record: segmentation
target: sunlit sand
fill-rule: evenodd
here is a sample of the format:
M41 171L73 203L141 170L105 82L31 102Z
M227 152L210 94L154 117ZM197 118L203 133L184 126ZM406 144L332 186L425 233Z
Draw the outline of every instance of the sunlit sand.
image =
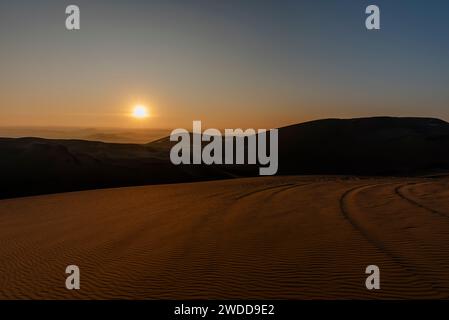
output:
M84 299L131 298L169 299L222 298L436 298L449 298L449 206L447 201L449 180L445 178L376 178L324 177L277 177L110 189L4 200L0 201L0 298ZM74 292L65 289L65 266L75 264L81 268L81 290ZM365 267L371 264L379 265L381 272L381 290L368 291L365 287Z

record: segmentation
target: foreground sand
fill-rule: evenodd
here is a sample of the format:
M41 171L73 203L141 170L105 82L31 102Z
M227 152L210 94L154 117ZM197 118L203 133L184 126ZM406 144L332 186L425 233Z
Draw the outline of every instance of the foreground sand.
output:
M318 177L271 177L172 185L138 187L70 193L0 201L0 298L78 299L137 298L172 299L219 298L449 298L449 179L369 179ZM365 287L365 267L370 264L379 265L381 272L381 291L368 291ZM65 266L75 264L81 268L81 291L65 290Z

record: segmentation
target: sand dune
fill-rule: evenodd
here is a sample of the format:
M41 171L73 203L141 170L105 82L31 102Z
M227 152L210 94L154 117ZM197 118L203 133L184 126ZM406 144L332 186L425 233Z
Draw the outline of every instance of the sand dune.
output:
M52 193L116 187L201 181L232 178L257 176L259 172L258 165L214 165L176 166L171 163L169 156L171 147L175 144L166 137L147 144L124 144L77 140L57 140L34 138L8 139L0 137L0 175L2 179L0 183L0 199ZM412 176L449 171L449 123L437 119L423 118L372 117L352 119L326 119L308 122L285 127L279 129L279 175L323 175Z
M325 298L449 298L449 228L448 179L402 178L363 179L338 177L292 177L251 178L221 181L98 190L4 200L0 200L0 298L80 299L133 298L163 299L168 298ZM365 267L371 264L379 265L381 272L381 291L368 291L365 287ZM75 264L81 268L81 291L65 290L65 266Z

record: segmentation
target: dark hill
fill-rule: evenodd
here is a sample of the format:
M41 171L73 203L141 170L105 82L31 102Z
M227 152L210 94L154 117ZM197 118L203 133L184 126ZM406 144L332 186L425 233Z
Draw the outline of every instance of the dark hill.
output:
M439 119L427 118L408 118L374 117L342 120L338 119L328 119L314 121L282 128L279 133L279 140L280 174L340 174L363 175L411 175L449 169L449 124Z
M258 171L254 166L173 166L169 160L169 151L172 143L166 138L145 145L129 144L117 144L77 140L54 140L35 138L22 138L16 139L0 138L0 198L37 194L99 188L147 184L185 182L256 175ZM364 175L413 175L449 171L449 124L441 120L428 118L406 118L377 117L344 120L336 119L319 120L281 128L279 132L279 174L323 174Z

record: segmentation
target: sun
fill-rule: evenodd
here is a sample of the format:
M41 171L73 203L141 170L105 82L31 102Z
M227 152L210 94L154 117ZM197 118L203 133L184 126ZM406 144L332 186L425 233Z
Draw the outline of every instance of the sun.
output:
M132 117L136 118L137 119L141 119L148 118L149 116L149 112L147 107L143 105L135 105L132 112Z

